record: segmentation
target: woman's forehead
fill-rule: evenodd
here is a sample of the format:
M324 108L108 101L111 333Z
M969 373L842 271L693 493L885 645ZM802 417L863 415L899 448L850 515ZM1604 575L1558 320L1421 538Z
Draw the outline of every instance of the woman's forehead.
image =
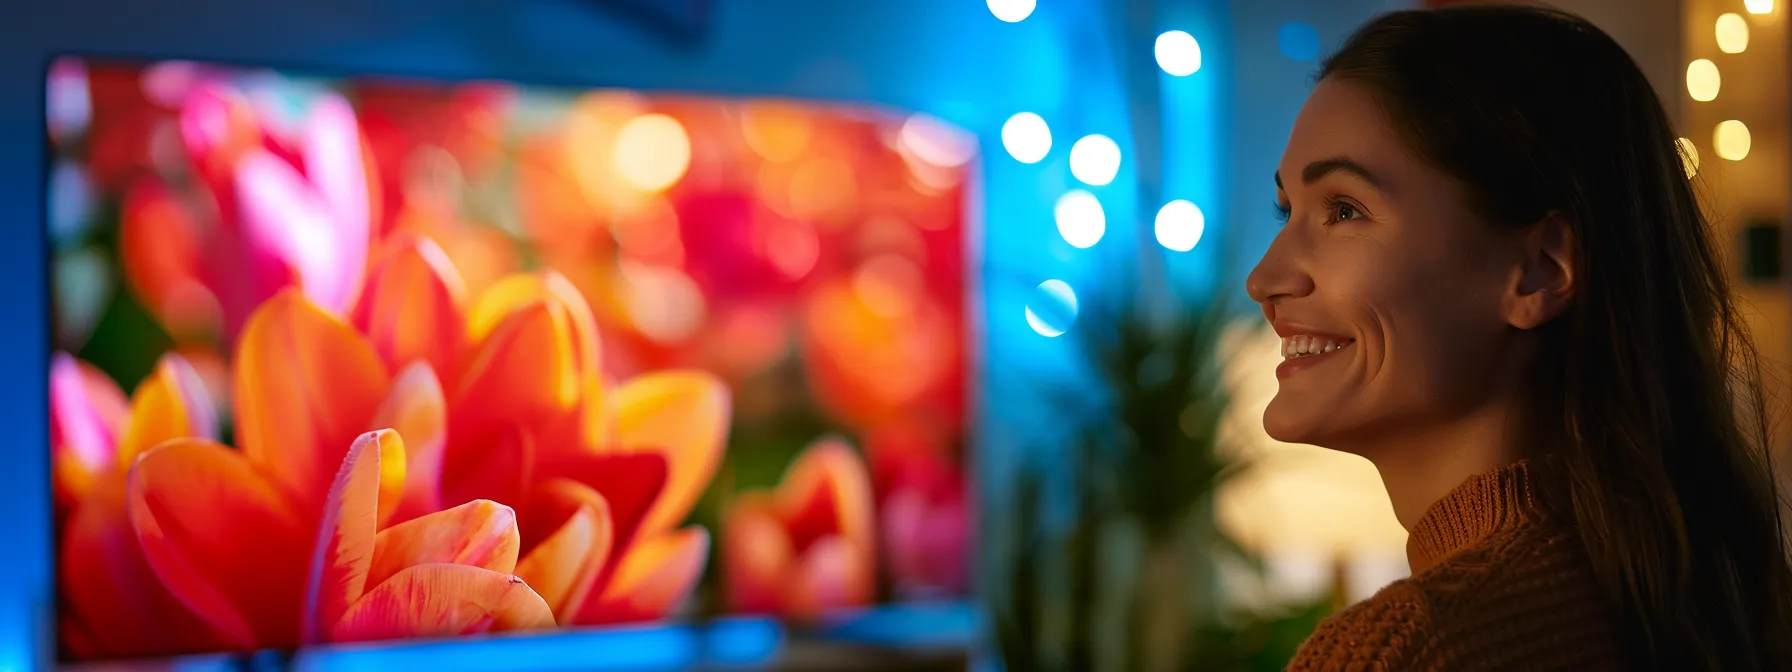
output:
M1289 188L1336 171L1324 169L1345 162L1367 173L1378 188L1390 192L1410 180L1412 171L1420 169L1420 161L1408 151L1406 142L1397 135L1382 107L1366 87L1347 81L1326 79L1316 87L1299 113L1277 172L1280 182Z

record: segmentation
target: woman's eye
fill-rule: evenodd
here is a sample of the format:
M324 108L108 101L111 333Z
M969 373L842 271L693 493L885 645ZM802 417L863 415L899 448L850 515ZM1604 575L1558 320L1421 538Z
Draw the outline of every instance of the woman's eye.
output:
M1361 213L1356 207L1349 203L1340 202L1334 206L1335 221L1347 221L1357 219L1361 217Z

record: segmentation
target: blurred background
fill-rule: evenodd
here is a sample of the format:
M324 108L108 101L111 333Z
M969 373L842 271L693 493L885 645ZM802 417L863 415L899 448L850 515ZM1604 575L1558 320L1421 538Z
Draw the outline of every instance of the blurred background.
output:
M247 314L285 280L216 271L244 255L217 240L254 219L254 209L222 204L203 178L216 147L248 132L295 176L258 193L289 208L321 178L302 149L320 101L346 101L361 142L369 244L407 235L433 240L474 295L512 272L555 272L575 286L597 320L607 377L695 367L724 379L734 399L725 455L688 519L725 539L737 495L781 491L812 444L837 437L867 478L862 498L875 547L872 590L816 608L730 592L730 575L766 565L764 553L712 547L699 589L664 620L554 635L308 651L289 661L300 667L422 666L468 669L677 668L728 663L800 669L1280 669L1319 619L1406 575L1405 540L1372 467L1358 458L1270 440L1259 427L1280 349L1241 284L1276 232L1271 174L1321 58L1356 26L1380 11L1457 4L1444 0L859 0L525 0L517 2L185 2L158 6L82 0L8 8L0 65L0 145L25 149L0 158L0 204L7 227L0 265L20 319L0 320L0 369L29 373L0 391L0 420L18 428L7 531L46 551L17 559L0 616L1 654L25 667L71 657L42 615L59 603L54 568L44 385L47 353L70 352L131 394L169 351L185 356L215 399L227 399L232 342ZM1775 0L1558 0L1611 33L1644 68L1677 125L1748 304L1782 417L1792 409L1792 302L1782 261L1789 186L1786 10ZM821 538L859 534L837 514L816 532L796 513L782 520L799 556ZM332 272L294 242L281 268ZM788 557L771 573L814 571ZM305 226L275 217L274 231Z

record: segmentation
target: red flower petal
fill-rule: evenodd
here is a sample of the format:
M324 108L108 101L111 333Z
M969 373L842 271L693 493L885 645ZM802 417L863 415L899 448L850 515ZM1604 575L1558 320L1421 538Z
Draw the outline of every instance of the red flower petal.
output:
M315 530L278 488L239 452L202 439L175 439L143 454L130 473L127 497L129 515L147 561L163 584L188 607L220 631L236 649L259 647L297 645L307 563Z

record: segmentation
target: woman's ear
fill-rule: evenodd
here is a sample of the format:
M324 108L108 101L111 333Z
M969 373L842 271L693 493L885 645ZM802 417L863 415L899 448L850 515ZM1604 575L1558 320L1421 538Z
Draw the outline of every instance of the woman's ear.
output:
M1520 234L1519 263L1513 273L1514 279L1503 300L1504 317L1511 326L1521 329L1532 329L1546 324L1564 312L1571 303L1576 287L1577 242L1571 221L1558 211L1552 211L1542 219L1526 227Z

